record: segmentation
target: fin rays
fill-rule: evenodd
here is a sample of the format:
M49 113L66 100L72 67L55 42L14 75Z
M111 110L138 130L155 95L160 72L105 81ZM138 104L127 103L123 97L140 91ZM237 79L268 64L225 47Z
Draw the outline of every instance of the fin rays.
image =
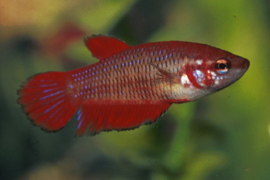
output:
M47 130L52 131L58 130L64 126L71 118L77 109L78 107L78 102L67 92L66 73L62 72L51 72L39 74L31 78L22 88L19 92L20 97L18 101L22 104L24 110L28 115L34 124L38 125Z
M77 120L77 135L82 135L86 133L91 134L96 134L102 131L121 130L133 129L143 124L147 121L150 123L154 122L155 120L169 108L171 104L166 104L158 102L155 104L151 104L147 102L127 102L129 103L121 102L116 104L111 105L111 103L102 104L92 103L84 104L79 108Z

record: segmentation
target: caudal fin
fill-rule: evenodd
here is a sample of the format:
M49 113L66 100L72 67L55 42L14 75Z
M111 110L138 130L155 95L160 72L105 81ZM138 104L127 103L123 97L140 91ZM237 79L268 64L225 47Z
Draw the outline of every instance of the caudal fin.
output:
M39 126L49 131L55 131L60 129L66 125L66 124L72 117L76 111L79 105L78 99L75 99L70 90L67 80L67 72L47 72L49 73L44 73L34 76L27 82L23 86L18 92L20 96L18 102L22 105L23 109L28 115L28 117L32 120L34 124Z

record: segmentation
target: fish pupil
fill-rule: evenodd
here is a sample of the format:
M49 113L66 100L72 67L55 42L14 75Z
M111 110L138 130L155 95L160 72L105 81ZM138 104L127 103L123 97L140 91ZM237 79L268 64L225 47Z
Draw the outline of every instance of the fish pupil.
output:
M223 64L219 64L219 69L223 69L227 68L227 65L222 63Z

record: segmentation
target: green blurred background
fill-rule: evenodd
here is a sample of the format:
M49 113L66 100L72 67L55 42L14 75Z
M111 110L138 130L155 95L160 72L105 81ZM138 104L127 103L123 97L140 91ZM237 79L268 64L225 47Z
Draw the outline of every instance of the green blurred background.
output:
M13 1L4 0L0 2L0 140L0 179L22 179L99 180L103 179L116 180L168 180L172 179L191 180L255 180L270 180L270 175L270 75L268 67L270 68L270 1L262 0L208 0L204 1L194 0L92 0L73 1L69 0L35 0ZM69 70L96 62L82 42L82 38L94 34L108 34L116 36L131 45L154 41L175 40L190 41L208 44L227 50L250 60L250 69L237 83L217 93L194 102L172 106L168 112L155 123L130 131L102 133L96 136L75 137L76 131L76 121L74 117L65 128L56 133L47 133L32 125L17 103L17 91L22 83L31 76L39 72Z

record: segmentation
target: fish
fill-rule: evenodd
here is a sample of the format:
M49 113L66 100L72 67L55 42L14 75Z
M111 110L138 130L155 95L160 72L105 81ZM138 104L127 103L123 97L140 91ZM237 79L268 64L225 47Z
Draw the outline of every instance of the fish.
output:
M53 132L62 129L77 111L77 136L90 135L94 135L103 131L122 130L129 130L137 128L144 124L150 124L154 122L169 109L172 104L178 104L193 101L216 92L232 84L243 76L249 67L249 60L221 49L204 44L191 42L177 41L150 42L138 45L131 46L113 36L95 35L83 39L86 46L91 52L93 57L97 58L99 61L93 64L87 66L64 72L46 72L35 75L22 85L18 92L19 96L18 101L29 118L34 124L45 130Z

